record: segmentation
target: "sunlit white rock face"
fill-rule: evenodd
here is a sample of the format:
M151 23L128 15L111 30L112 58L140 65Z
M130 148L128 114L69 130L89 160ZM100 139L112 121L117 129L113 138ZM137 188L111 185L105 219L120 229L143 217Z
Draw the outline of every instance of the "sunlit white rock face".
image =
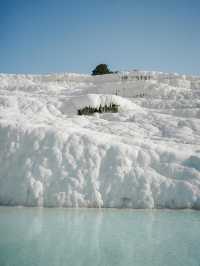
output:
M200 208L200 78L196 77L145 71L141 72L130 72L94 77L87 75L69 74L37 75L12 75L0 74L0 205L7 205L80 207L163 208ZM95 107L115 102L119 107L119 113L94 114L93 116L77 116L77 110L87 105ZM143 79L138 80L136 76L151 77L147 80Z

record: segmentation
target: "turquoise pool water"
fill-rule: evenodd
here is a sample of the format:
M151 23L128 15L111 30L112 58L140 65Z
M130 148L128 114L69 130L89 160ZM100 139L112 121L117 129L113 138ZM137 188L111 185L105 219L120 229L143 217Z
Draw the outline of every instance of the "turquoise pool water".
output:
M66 266L75 265L93 266L97 265L101 266L134 265L139 266L143 265L176 266L200 266L200 212L196 211L173 211L163 210L159 211L141 210L115 210L109 209L105 210L87 209L50 209L28 208L11 208L0 207L0 266Z

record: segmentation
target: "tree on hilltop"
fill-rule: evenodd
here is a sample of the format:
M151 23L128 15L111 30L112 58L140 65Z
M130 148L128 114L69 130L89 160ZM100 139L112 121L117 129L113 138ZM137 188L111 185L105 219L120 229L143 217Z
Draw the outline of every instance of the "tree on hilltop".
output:
M95 69L92 71L92 75L99 75L110 74L114 72L110 71L107 65L108 64L101 64L97 65Z

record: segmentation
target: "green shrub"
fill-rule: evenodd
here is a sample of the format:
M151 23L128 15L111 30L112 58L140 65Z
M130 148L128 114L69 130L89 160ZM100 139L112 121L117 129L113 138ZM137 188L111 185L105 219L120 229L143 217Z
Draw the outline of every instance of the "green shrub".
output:
M110 71L107 65L108 64L101 64L97 65L95 69L92 71L92 75L99 75L110 74L114 72Z
M96 107L87 106L81 109L78 109L77 114L80 115L91 115L95 113L103 113L108 112L113 113L117 113L119 108L119 105L113 104L115 103L110 103L110 105L101 106L101 104L98 108Z

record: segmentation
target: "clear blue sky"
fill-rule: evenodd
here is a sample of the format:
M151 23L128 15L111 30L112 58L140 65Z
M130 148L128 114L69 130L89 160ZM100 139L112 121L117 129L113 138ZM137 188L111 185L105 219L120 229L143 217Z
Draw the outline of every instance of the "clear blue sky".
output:
M200 74L200 0L194 0L158 0L146 1L140 0L74 0L70 1L66 0L0 0L0 72L15 73L37 73L70 72L90 73L95 66L100 63L107 63L112 70L125 70L137 68L139 69L186 73Z

